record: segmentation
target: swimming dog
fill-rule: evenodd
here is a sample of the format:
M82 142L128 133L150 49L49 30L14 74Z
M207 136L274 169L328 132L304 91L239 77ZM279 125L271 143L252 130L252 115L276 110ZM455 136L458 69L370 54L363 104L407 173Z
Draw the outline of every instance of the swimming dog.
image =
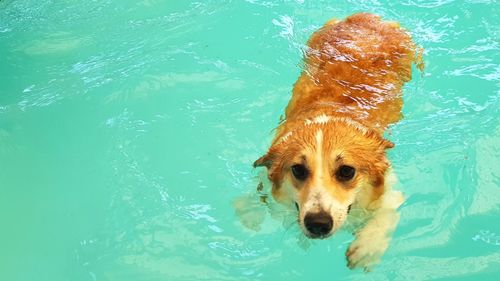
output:
M267 153L254 162L254 167L266 166L269 180L272 184L272 195L275 200L298 210L298 221L303 232L309 238L327 238L339 229L350 215L351 209L361 210L367 219L363 226L355 232L355 238L346 253L349 268L362 268L368 270L378 263L388 246L391 234L400 218L396 210L403 202L402 194L390 188L395 179L385 151L395 145L383 136L386 129L401 118L403 84L411 79L412 65L419 62L420 55L410 35L395 22L382 21L379 16L359 12L341 21L330 20L310 37L304 55L304 68L293 88L292 97L286 109L284 118L277 128L275 136Z

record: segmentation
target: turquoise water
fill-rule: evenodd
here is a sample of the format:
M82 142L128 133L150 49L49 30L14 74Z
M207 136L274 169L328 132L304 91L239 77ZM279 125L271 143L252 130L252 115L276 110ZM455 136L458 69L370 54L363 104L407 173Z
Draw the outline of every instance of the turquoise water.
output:
M500 5L495 1L410 0L402 1L205 1L96 1L2 0L0 10L0 280L410 280L500 280L500 54ZM327 240L303 244L299 228L268 219L259 233L242 227L233 209L233 201L240 195L255 192L257 170L253 171L250 164L265 151L300 70L301 48L311 33L331 17L343 17L359 11L370 11L400 22L414 34L414 40L425 48L426 69L405 86L405 119L391 129L390 139L397 145L389 153L399 180L398 188L408 197L401 209L401 221L383 261L371 274L346 269L344 252L353 237L344 231Z

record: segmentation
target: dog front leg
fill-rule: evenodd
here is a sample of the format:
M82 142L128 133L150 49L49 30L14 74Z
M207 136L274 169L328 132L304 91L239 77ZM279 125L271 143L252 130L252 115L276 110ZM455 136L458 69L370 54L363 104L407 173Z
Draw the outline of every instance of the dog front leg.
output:
M373 211L372 217L368 221L365 226L355 233L355 239L351 244L346 253L349 269L362 268L366 271L372 270L375 265L379 263L382 256L387 249L391 239L391 235L396 227L399 220L399 213L397 212L397 208L403 201L402 193L393 191L391 195L386 197L380 208Z

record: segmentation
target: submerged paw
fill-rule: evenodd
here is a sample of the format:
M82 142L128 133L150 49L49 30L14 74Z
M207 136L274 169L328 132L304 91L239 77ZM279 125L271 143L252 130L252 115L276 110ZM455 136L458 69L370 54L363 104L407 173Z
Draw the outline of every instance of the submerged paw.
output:
M361 268L367 271L371 271L380 261L382 256L386 250L388 246L388 238L370 239L359 239L359 238L352 242L348 249L346 253L347 264L349 268L353 269L357 268Z

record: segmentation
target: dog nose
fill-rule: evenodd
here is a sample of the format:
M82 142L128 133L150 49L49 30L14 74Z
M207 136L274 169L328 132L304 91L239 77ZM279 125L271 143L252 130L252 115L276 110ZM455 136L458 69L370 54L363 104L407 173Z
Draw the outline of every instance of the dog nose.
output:
M318 237L324 236L330 232L333 226L333 220L329 213L323 212L317 213L307 213L304 219L304 224L306 228L313 236Z

